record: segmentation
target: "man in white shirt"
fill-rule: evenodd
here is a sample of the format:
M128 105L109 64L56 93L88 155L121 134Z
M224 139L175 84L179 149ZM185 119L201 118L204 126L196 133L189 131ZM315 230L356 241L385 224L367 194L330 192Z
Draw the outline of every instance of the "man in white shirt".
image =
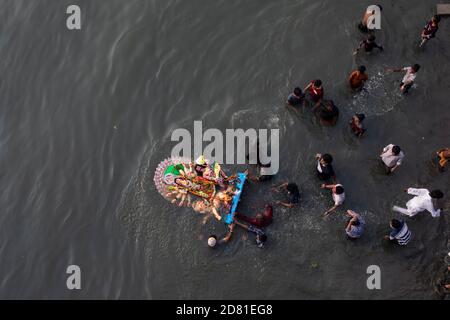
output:
M393 172L398 166L400 166L405 156L403 152L399 146L392 144L390 144L385 147L380 155L381 160L382 160L386 167L386 173L389 174Z
M409 200L406 204L407 209L396 206L393 207L393 210L405 215L412 217L421 212L426 210L430 212L433 217L439 217L442 209L435 209L435 202L443 197L443 192L439 190L434 190L430 192L426 189L421 189L409 188L405 190L408 194L414 195L415 197Z
M324 216L327 216L336 209L344 203L345 199L345 192L344 188L341 184L337 184L329 185L323 184L322 183L321 188L326 189L331 189L332 193L332 197L334 202L334 206L327 210L324 214Z
M420 68L420 64L414 64L414 66L395 69L388 69L388 71L395 72L399 72L406 71L406 73L400 85L400 88L401 92L406 94L412 86L416 78L418 72Z

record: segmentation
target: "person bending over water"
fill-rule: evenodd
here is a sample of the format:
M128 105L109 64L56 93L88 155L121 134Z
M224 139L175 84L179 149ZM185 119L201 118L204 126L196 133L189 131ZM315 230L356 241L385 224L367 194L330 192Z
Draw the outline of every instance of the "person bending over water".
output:
M365 222L363 218L358 214L355 212L351 210L347 210L347 215L351 218L348 222L345 230L347 235L350 240L354 240L360 238L362 235L364 230Z
M355 114L352 119L349 122L352 132L359 138L363 137L361 136L367 131L364 129L363 122L366 116L363 114Z
M418 72L420 68L420 64L415 64L414 66L395 69L388 69L388 71L395 72L399 72L406 71L406 73L401 83L400 84L400 89L402 93L408 93L410 88L412 87L417 76L417 72Z
M405 156L403 152L399 146L391 144L389 144L389 145L385 147L380 155L380 157L384 164L386 168L386 174L390 174L400 166Z
M434 190L430 192L426 189L421 189L409 188L405 190L408 194L416 196L409 200L406 204L407 209L396 206L393 207L393 210L402 214L412 217L421 212L426 210L430 212L433 217L439 217L442 209L435 209L438 203L439 199L443 198L443 192L440 190Z
M434 15L431 20L432 21L427 22L421 34L421 38L422 38L421 42L420 47L423 47L427 41L428 42L431 39L435 37L438 30L439 29L438 24L440 22L440 18L438 15Z
M336 106L332 100L320 100L313 109L313 112L316 113L320 120L320 123L324 126L331 126L335 125L338 119L339 115L339 110Z
M324 95L324 91L321 80L313 80L305 87L304 92L308 92L309 96L312 101L317 103L318 102L322 99Z
M364 72L366 71L366 67L365 66L361 66L358 68L359 69L352 72L349 78L349 82L350 86L353 90L362 90L365 82L368 80L368 75Z
M266 227L272 223L273 217L273 206L266 204L264 210L265 211L257 213L256 216L252 217L248 217L243 215L239 213L236 214L236 218L243 221L260 228Z
M333 157L329 154L320 155L322 154L316 154L317 165L316 170L317 175L319 179L323 181L327 181L331 179L335 182L336 182L336 176L332 165L333 159Z
M280 190L284 190L287 194L288 200L288 202L278 201L276 203L286 207L291 208L298 204L300 200L300 194L298 186L294 183L290 183L286 182L278 186L273 187L271 191L280 192Z
M368 38L360 42L359 46L353 53L353 55L355 55L359 52L361 48L365 48L364 49L366 53L371 53L375 47L381 51L385 50L384 49L383 46L378 45L375 41L376 39L377 38L373 35L369 35Z
M345 199L345 192L344 187L340 184L331 184L333 185L322 184L321 187L323 189L330 189L332 193L332 198L334 202L334 206L327 210L324 214L324 216L327 216L337 209L340 206L344 203Z
M234 230L235 225L233 224L229 225L229 226L227 235L223 238L219 240L218 239L216 235L210 235L208 238L207 242L209 247L213 248L217 246L218 244L222 244L228 242L231 238L232 234Z

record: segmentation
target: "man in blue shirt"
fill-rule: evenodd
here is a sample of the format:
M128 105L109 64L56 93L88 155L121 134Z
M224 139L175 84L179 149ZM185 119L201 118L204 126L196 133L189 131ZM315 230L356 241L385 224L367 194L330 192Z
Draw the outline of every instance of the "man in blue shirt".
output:
M361 237L364 230L365 222L363 218L358 214L352 210L348 210L347 213L350 218L351 218L348 223L346 229L346 233L349 239L353 240L357 239Z

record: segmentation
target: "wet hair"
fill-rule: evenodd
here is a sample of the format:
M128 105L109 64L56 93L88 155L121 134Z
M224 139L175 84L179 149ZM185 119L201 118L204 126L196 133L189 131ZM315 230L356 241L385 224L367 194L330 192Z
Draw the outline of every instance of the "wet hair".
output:
M357 69L362 73L364 73L366 71L366 67L362 65L363 66L361 66Z
M208 239L213 238L217 240L217 236L215 235L210 235L208 238Z
M354 222L353 220L351 224L355 226L356 226L360 225L360 221L358 220L354 220Z
M335 190L335 193L339 195L339 194L343 194L344 192L344 188L341 186L337 186Z
M294 90L294 94L298 96L302 94L302 90L298 87L297 86Z
M290 193L298 192L298 186L294 183L289 183L286 188Z
M414 64L413 69L416 73L420 68L421 66L418 64Z
M391 225L392 227L397 229L401 227L402 223L398 220L396 219L392 219L391 221Z
M333 162L333 157L329 154L325 154L322 156L322 160L323 159L325 163L330 164Z
M368 36L368 40L371 41L375 41L376 37L375 36L371 34L371 35Z
M441 199L444 195L442 191L437 189L438 190L434 190L430 192L430 196L433 198L437 199Z
M365 115L363 114L355 114L356 117L361 121L363 121L365 119Z
M316 87L320 87L322 85L322 81L320 80L315 80L314 83L315 88Z
M399 146L395 145L394 147L393 145L392 151L394 154L395 155L399 155L400 151L401 153L401 148Z

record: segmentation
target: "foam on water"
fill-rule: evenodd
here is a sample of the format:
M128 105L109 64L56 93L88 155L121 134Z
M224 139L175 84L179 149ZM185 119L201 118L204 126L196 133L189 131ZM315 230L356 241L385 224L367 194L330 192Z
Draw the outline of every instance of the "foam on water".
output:
M398 87L394 85L390 79L390 74L379 71L376 75L369 76L369 80L365 84L365 89L353 95L349 110L355 113L363 113L367 116L379 116L387 113L393 110L398 103L404 99L404 95L400 91ZM414 89L414 85L412 89Z

